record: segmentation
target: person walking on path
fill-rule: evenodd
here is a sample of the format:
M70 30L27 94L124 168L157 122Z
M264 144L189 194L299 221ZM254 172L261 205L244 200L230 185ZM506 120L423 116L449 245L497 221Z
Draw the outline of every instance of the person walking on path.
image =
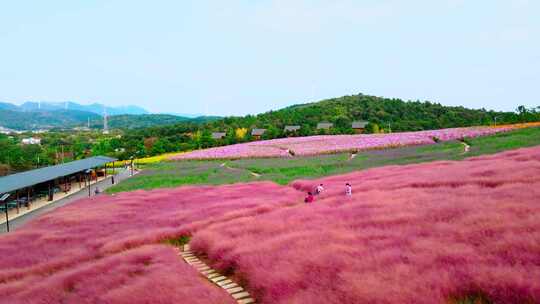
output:
M352 197L352 186L348 183L346 183L345 190L345 195L348 197Z
M322 183L316 187L315 191L315 195L317 195L321 194L324 190L323 184Z
M308 194L304 201L306 202L304 203L312 203L314 200L314 198L311 192L308 192Z

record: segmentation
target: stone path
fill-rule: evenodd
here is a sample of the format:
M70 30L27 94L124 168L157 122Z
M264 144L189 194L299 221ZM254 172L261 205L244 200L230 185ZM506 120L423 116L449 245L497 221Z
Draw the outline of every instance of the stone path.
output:
M180 252L180 254L186 263L197 269L201 275L205 277L207 280L226 291L238 304L246 304L255 303L255 301L247 291L242 287L225 276L222 275L207 265L196 256L190 249L189 244L185 244Z

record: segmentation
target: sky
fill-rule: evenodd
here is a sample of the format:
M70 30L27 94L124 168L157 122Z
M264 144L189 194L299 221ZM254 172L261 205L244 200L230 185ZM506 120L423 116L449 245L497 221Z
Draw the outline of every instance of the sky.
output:
M540 60L540 1L514 0L415 0L401 1L379 0L333 1L261 1L257 0L231 1L99 1L21 1L0 2L0 101L19 103L30 100L55 101L73 100L82 103L100 102L110 105L139 105L153 112L219 115L239 115L259 113L295 104L359 93L410 100L428 100L444 104L499 110L514 110L518 105L539 106Z

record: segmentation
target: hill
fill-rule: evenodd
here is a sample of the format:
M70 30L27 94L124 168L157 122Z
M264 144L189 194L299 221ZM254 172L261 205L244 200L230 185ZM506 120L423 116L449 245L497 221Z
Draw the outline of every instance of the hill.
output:
M182 122L197 123L204 123L218 118L212 117L201 117L191 118L167 114L152 114L130 115L116 115L108 117L108 124L110 128L121 129L127 129L144 128L177 124ZM103 123L102 117L99 120L94 122L93 128L101 128Z
M274 132L279 132L286 125L301 125L300 135L311 135L316 133L315 129L318 122L330 122L334 124L333 133L351 133L351 123L356 120L365 120L372 123L367 127L372 131L379 128L390 129L394 131L413 131L482 125L492 124L497 116L497 122L515 123L519 120L517 115L512 112L504 112L490 111L483 109L470 109L463 107L444 106L438 103L414 101L405 101L395 98L386 98L357 94L359 95L346 96L324 100L318 102L295 105L275 111L271 111L254 116L250 115L243 117L231 117L212 123L212 127L219 129L230 127L267 128Z
M57 128L67 128L86 124L88 119L99 119L100 116L94 113L74 110L67 110L45 111L38 110L34 111L22 111L4 110L0 109L0 126L17 130L31 130Z
M22 110L30 111L41 110L45 111L68 110L73 110L91 112L99 115L103 115L105 111L109 115L118 115L129 114L133 115L144 114L150 113L142 107L132 105L112 107L97 103L85 105L70 101L52 102L30 102L30 101L22 104L19 108Z
M105 109L108 116L109 128L128 129L143 128L175 124L186 122L197 124L209 122L217 119L217 117L186 117L168 114L150 114L144 109L133 105L115 107L111 107L96 103L88 105L83 105L72 102L27 102L19 106L10 103L0 102L0 126L3 127L16 130L27 130L61 128L71 128L75 127L86 126L89 119L93 128L98 129L103 127L103 116Z

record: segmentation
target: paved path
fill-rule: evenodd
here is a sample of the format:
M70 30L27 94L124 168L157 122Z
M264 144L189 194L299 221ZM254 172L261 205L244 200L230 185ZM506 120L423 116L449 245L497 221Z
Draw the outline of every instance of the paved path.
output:
M10 231L13 231L17 229L22 226L30 220L50 211L62 206L69 204L79 199L88 197L88 188L83 188L83 189L55 202L38 209L36 209L28 213L9 221L10 225ZM115 184L130 177L130 173L129 170L125 170L115 175ZM98 182L97 185L101 192L108 188L112 186L110 177L106 179ZM0 233L3 233L7 232L7 227L5 223L0 224ZM92 184L91 193L92 197L94 195L93 191L95 190L96 184ZM0 216L6 216L2 212Z

